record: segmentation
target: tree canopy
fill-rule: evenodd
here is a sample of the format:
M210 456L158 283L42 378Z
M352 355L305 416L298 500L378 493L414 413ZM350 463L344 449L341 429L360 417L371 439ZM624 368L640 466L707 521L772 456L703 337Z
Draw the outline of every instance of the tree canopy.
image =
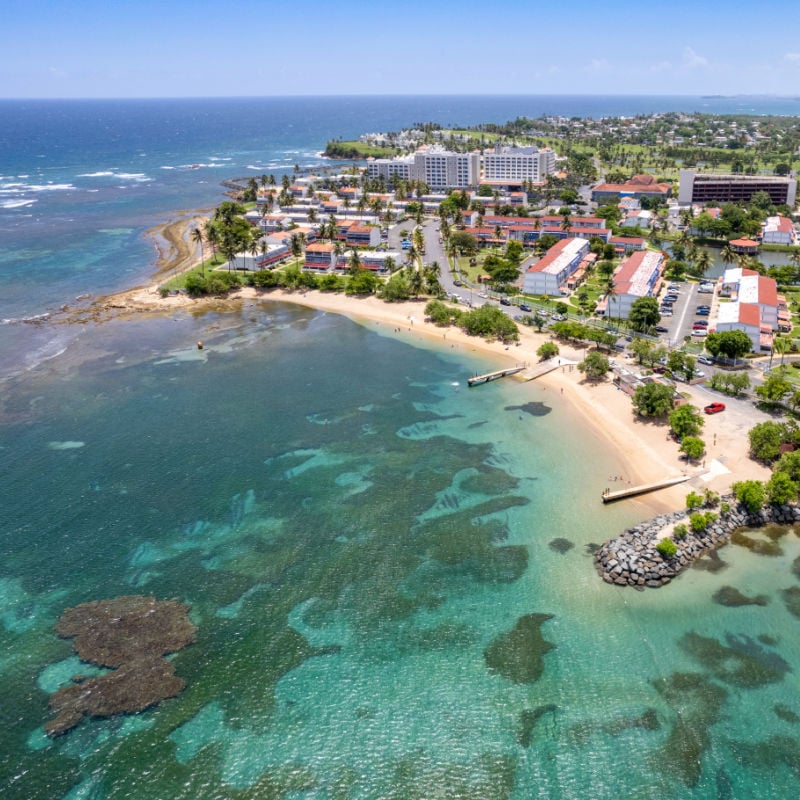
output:
M664 384L656 383L647 383L637 388L633 398L633 407L640 416L651 417L664 417L673 409L673 399L674 391L672 387Z
M641 332L647 331L659 323L661 317L658 300L653 297L639 297L632 303L628 318L634 330Z
M706 338L705 346L707 351L715 356L719 355L733 359L743 357L752 350L752 342L749 336L742 331L737 330L714 333L710 333Z

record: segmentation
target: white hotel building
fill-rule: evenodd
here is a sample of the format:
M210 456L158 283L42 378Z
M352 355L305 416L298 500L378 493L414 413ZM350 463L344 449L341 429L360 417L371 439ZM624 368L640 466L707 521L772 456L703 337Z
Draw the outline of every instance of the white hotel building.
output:
M447 151L440 147L432 147L411 156L389 159L375 159L367 164L367 175L371 178L382 176L387 180L393 175L405 180L417 180L425 182L429 187L436 189L442 188L459 189L477 185L480 179L480 155L476 153L456 153Z
M484 181L502 183L521 183L528 181L535 183L545 182L547 176L555 172L555 152L549 148L540 149L534 146L514 148L508 147L502 148L499 152L487 153L483 156Z

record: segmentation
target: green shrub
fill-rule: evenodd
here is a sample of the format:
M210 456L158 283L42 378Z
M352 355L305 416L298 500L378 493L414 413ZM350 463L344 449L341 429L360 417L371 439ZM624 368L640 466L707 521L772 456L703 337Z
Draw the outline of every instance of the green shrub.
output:
M685 538L688 533L688 529L685 523L680 523L675 526L673 534L677 539L681 539Z
M719 503L720 497L718 493L710 489L705 489L703 495L704 505L708 507L713 507Z
M722 502L720 505L720 513L723 514L727 514L730 512L731 508L729 503L727 502Z
M717 514L710 512L694 512L689 518L692 531L696 533L701 533L706 530L708 526L714 522L718 518Z
M704 500L703 496L691 490L686 497L686 505L687 509L692 510L699 508L703 505Z
M663 538L656 546L657 551L663 556L667 558L673 557L678 553L678 548L674 541L668 538Z
M747 480L735 483L731 487L735 494L738 500L750 513L754 513L761 509L766 501L766 491L763 483L756 480Z

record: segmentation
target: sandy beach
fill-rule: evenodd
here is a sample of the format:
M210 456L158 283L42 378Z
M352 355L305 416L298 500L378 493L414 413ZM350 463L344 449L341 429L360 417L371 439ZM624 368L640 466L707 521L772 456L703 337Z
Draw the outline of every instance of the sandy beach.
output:
M633 415L631 400L608 379L597 383L586 381L578 370L567 363L581 361L587 349L559 344L563 366L530 383L553 393L551 403L567 402L581 421L607 443L614 468L609 487L613 490L683 474L693 475L691 481L638 498L644 515L682 508L689 489L727 491L733 481L752 478L767 479L770 471L748 458L748 429L762 417L750 404L707 418L703 435L708 446L705 462L691 466L681 459L676 442L669 438L667 424L642 420ZM183 295L160 298L158 282L104 299L95 304L93 319L168 312L181 309L222 311L252 302L288 302L347 316L380 332L427 346L491 355L498 369L508 366L539 363L536 349L551 336L520 325L520 344L509 346L472 337L454 328L442 329L424 319L425 300L390 304L374 297L359 298L333 293L275 290L264 292L246 286L224 299L193 299ZM681 390L691 395L693 404L701 407L710 401L702 388L683 385ZM187 236L193 222L188 219L172 230Z

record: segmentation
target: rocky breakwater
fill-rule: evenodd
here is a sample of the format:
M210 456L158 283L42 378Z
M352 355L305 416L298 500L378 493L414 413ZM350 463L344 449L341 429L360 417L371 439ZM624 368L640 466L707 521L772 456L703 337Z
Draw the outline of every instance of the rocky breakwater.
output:
M605 582L616 585L655 588L665 585L704 554L728 542L734 531L747 527L759 527L770 524L786 525L800 523L800 506L790 505L767 506L754 513L737 503L733 496L722 497L721 509L714 509L715 517L703 531L695 532L689 523L691 511L679 511L661 515L624 531L621 535L603 544L594 555L596 569ZM673 555L662 554L656 547L665 538L674 543L676 551ZM682 536L674 534L675 526L683 523L689 530Z

